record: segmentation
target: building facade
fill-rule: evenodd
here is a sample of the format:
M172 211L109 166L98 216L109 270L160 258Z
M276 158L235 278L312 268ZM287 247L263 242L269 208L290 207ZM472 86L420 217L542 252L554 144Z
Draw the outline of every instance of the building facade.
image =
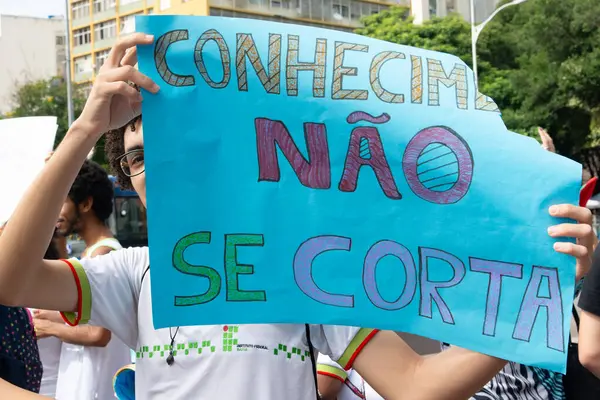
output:
M466 21L471 22L470 7L470 0L411 0L411 12L415 19L415 23L420 23L433 17L443 17L453 13L459 13ZM475 22L481 22L494 12L500 0L473 0L475 12Z
M410 0L226 0L70 0L71 64L73 81L80 83L91 81L98 72L117 37L135 31L135 16L153 14L206 15L261 19L345 30L349 31L360 26L360 19L365 16L375 14L393 4L410 5Z
M98 72L117 37L135 31L135 16L152 14L207 15L258 19L337 29L350 31L360 26L361 18L377 13L393 4L409 6L416 22L420 23L435 16L442 17L455 11L470 21L469 0L70 0L71 64L73 81L79 83L90 82ZM498 0L475 0L476 14L481 21L493 11Z
M12 108L11 98L17 87L25 82L51 78L57 76L65 77L65 23L63 18L40 18L0 15L0 54L2 55L0 65L0 115L9 112Z

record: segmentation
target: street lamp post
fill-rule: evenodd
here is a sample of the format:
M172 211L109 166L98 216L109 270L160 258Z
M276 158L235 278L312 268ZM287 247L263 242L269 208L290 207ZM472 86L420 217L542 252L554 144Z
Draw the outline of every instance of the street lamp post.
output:
M527 0L514 0L507 3L498 8L486 19L478 25L476 25L475 20L475 9L474 4L475 0L470 0L471 31L472 35L472 52L473 66L474 78L476 89L478 85L477 56L476 45L479 35L484 27L488 23L501 11L506 8L510 6L519 4L524 2Z
M65 0L66 5L65 22L65 28L66 32L65 39L65 54L66 74L67 94L68 122L69 128L72 124L74 119L72 92L71 62L70 47L70 32L69 19L70 11L69 0Z

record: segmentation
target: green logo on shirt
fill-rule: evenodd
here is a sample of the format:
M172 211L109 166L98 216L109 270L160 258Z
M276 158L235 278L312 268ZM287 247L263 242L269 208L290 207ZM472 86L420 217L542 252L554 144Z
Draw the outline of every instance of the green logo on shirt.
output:
M222 348L224 352L232 352L234 346L237 346L238 342L237 335L233 336L238 333L238 326L229 326L225 325L227 326L223 326L223 346Z
M278 355L280 354L285 356L289 359L291 359L293 355L299 356L302 361L304 361L310 354L309 350L304 350L304 354L302 354L302 350L300 348L292 347L291 348L291 352L288 351L288 346L283 344L279 344L277 348L273 349L273 354L277 356Z
M217 347L209 340L203 340L186 343L176 343L172 348L169 344L149 346L141 346L137 352L137 359L160 357L161 359L167 356L172 349L174 356L189 355L199 355L203 354L203 350L207 350L211 353L215 353ZM224 325L222 328L222 351L225 353L231 353L235 350L239 352L245 352L249 350L269 350L269 346L262 344L239 344L237 335L240 326L234 325ZM279 343L277 347L273 348L273 355L283 357L290 359L294 358L305 362L310 353L309 351L300 348Z

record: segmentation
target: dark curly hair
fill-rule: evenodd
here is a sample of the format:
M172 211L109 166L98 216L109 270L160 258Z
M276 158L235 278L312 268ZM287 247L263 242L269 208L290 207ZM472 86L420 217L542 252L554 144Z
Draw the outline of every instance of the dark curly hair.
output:
M93 199L92 209L99 220L105 222L110 216L113 210L113 198L114 194L113 185L106 171L98 164L90 160L86 160L79 172L69 192L68 197L77 205L83 202L90 197Z
M122 127L108 132L105 136L105 143L104 148L106 157L107 157L112 174L115 176L120 187L127 190L133 190L131 183L131 179L125 175L120 166L119 157L124 154L125 150L124 145L124 133L128 127L134 132L136 129L135 124L142 119L141 115L131 120L129 123Z

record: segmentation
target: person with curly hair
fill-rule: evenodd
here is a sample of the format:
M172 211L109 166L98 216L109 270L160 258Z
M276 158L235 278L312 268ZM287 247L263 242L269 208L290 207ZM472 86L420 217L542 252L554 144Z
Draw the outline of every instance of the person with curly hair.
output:
M38 335L42 339L38 344L54 344L51 348L47 346L41 350L44 361L45 376L51 371L58 377L54 384L55 393L49 388L43 394L56 397L62 400L75 399L114 399L112 385L112 376L117 370L130 361L130 353L128 347L116 337L112 337L109 330L96 326L72 327L65 324L59 314L55 311L35 310L34 321ZM112 213L114 196L113 185L104 169L94 161L86 160L79 172L62 207L56 226L58 235L65 237L76 233L87 243L83 257L96 257L121 248L107 224L108 219Z
M116 241L107 223L113 211L113 203L114 195L113 184L110 180L106 171L98 164L90 160L86 160L83 165L70 189L66 200L63 205L58 219L57 228L58 233L64 237L77 233L85 242L87 247L84 255L91 257L107 253L115 249L113 244Z

